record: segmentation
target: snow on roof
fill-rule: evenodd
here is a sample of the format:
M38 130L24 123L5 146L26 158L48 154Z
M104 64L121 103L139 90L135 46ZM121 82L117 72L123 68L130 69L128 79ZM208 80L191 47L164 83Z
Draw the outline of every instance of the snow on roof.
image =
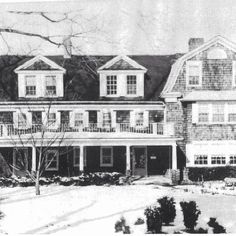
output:
M190 101L219 101L236 100L236 91L223 90L219 91L206 90L204 91L193 91L191 92L183 98L180 100L185 102Z

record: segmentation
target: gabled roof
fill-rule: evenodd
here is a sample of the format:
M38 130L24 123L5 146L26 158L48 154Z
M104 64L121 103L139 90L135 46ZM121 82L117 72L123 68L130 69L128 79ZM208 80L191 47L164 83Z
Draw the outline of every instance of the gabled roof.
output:
M212 91L214 90L206 90L204 91L193 91L186 95L181 101L189 102L200 101L236 101L236 91L228 90Z
M121 55L114 58L109 61L104 65L99 68L98 67L98 72L106 70L140 70L146 72L147 70L145 67L139 64L134 60L127 56Z
M49 59L44 56L40 55L37 56L27 61L23 64L16 68L14 71L17 73L25 71L60 71L63 73L65 73L65 69L57 64L53 61Z
M192 58L193 57L203 51L206 50L212 46L216 44L220 44L225 47L235 52L236 52L236 44L235 44L227 39L219 35L214 37L199 47L187 53L178 59L173 65L170 73L164 88L161 94L161 98L162 97L168 96L171 92L179 74L183 66L185 61Z

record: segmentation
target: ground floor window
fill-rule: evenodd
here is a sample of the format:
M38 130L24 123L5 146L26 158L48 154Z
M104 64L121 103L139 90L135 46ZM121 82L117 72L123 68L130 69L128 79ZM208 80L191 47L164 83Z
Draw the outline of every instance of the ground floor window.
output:
M74 121L74 125L75 127L79 127L83 125L83 113L81 112L77 112L79 113L75 113Z
M111 147L101 147L100 158L100 166L103 167L109 167L113 166L113 148Z
M56 150L47 150L46 153L46 158L45 163L46 167L45 169L49 171L57 171L59 168L59 152Z
M195 155L194 158L194 164L201 165L209 164L208 163L208 156L206 155Z
M15 170L19 169L20 170L28 170L28 148L14 148L13 153L13 165L15 169L14 170L15 173Z
M135 114L136 126L143 126L144 122L144 113L142 112L136 112Z
M74 167L79 167L80 165L80 147L74 147L73 163ZM86 160L86 148L84 148L84 166L85 166L87 165Z
M215 155L211 156L211 164L216 165L222 165L226 164L226 157L222 155Z
M236 155L231 155L230 158L230 164L236 164Z

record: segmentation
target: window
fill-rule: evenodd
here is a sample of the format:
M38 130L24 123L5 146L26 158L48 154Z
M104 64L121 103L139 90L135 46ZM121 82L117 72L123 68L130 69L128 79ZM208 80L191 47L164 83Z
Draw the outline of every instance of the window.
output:
M213 104L212 107L212 122L224 122L224 104Z
M160 123L164 121L164 111L162 110L150 110L149 113L149 122L152 123Z
M25 113L19 113L18 116L18 127L21 128L25 128L27 125L27 117Z
M83 124L83 113L75 113L74 122L74 126L77 127L84 125Z
M200 123L204 123L209 122L209 109L208 104L199 104L198 117L198 122Z
M230 164L236 164L236 155L231 155L230 158Z
M222 155L213 155L211 158L211 164L214 165L221 165L226 164L226 157Z
M80 148L78 147L74 147L74 158L73 163L74 167L79 167L80 165ZM85 166L87 165L86 160L86 149L84 149L84 166Z
M230 104L232 103L228 104L228 122L236 122L236 104Z
M186 71L187 79L187 85L190 86L201 86L202 74L202 69L201 62L197 61L188 61L186 67L187 67Z
M128 75L127 78L127 94L130 95L135 95L137 91L137 80L135 75Z
M55 125L56 121L56 113L49 113L48 116L48 125L50 126L51 125Z
M208 164L208 156L206 155L194 155L194 164L199 165L203 165Z
M128 124L130 123L130 111L117 111L116 114L116 122L120 124L120 123L125 124L125 123Z
M52 96L50 95L56 95L56 76L46 76L46 95Z
M37 125L41 125L42 123L42 112L40 111L32 111L32 124Z
M135 114L136 126L143 126L144 122L144 113L142 112L138 112L136 113Z
M55 171L53 170L57 171L59 166L59 152L56 150L47 150L46 153L46 159L45 163L46 167L45 169L49 171Z
M111 125L111 113L109 112L104 112L103 115L103 127L110 127Z
M111 75L112 76L107 76L107 95L116 95L117 93L117 76Z
M101 147L100 160L100 166L103 167L109 167L113 166L113 148L111 147Z
M36 94L36 80L35 76L27 76L25 77L26 81L26 96L35 96Z

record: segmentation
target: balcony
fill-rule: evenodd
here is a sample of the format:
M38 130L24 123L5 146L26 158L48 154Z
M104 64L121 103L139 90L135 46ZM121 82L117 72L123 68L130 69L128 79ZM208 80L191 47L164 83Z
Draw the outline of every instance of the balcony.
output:
M149 135L154 136L174 136L174 123L150 123L146 126L140 125L136 125L135 127L131 127L129 123L121 123L117 124L113 127L110 125L104 125L96 123L89 123L86 127L82 125L77 127L71 127L67 124L57 127L52 125L48 126L42 125L32 125L26 128L17 128L12 124L0 124L0 137L4 137L19 136L30 134L35 134L43 132L48 133L74 133L89 134L94 133L94 135L98 134L102 134L106 135L107 134L130 135L134 137L137 136Z

